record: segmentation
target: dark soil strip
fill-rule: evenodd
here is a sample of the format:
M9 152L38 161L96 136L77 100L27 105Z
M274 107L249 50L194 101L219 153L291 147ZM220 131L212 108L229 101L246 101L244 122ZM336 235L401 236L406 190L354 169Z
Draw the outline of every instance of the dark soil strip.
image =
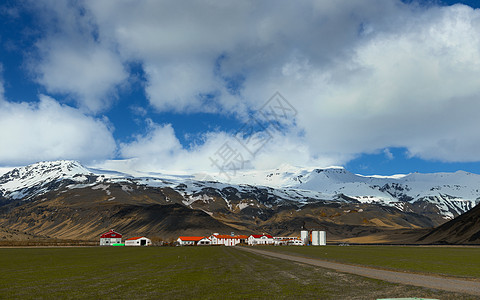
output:
M399 272L376 269L359 266L337 263L316 259L307 258L261 250L250 247L235 247L238 249L262 255L298 262L316 266L335 270L340 272L349 273L390 282L403 284L423 287L454 292L457 292L480 296L480 282L470 281L454 278L433 276Z

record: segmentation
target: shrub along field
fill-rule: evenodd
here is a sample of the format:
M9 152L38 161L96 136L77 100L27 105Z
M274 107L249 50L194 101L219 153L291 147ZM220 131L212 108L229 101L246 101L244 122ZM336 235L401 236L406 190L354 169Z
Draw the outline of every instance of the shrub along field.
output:
M174 299L191 298L297 298L327 299L331 298L366 299L393 297L423 297L447 299L470 299L465 295L438 291L388 283L277 259L264 257L238 250L233 247L157 247L141 248L111 247L57 248L0 248L0 298L48 298L52 299L61 298L170 298Z
M394 270L408 271L418 273L422 273L461 277L480 279L480 247L455 247L433 246L432 247L420 246L338 246L277 247L271 246L264 246L261 249L320 259L328 260L338 262L368 266Z

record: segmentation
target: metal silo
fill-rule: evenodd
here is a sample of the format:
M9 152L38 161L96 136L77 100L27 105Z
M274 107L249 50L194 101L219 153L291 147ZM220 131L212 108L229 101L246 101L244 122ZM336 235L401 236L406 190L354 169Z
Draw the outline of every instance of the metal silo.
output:
M312 231L312 245L314 246L318 246L319 244L319 231Z
M305 244L303 245L308 245L309 243L309 232L305 230L302 230L301 233L301 241Z
M322 246L326 245L326 231L320 231L319 234L319 245L323 245Z

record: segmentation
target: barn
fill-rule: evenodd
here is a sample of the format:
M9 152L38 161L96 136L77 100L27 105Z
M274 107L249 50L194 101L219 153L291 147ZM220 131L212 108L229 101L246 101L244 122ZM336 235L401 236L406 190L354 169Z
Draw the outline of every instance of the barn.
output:
M125 241L125 246L148 246L152 245L152 244L151 240L145 237L133 237L126 240Z
M208 237L190 236L180 236L177 240L178 245L182 246L193 245L211 245L211 241Z
M100 246L110 246L114 244L121 244L122 242L122 236L120 233L116 232L112 229L111 230L101 235L100 240Z

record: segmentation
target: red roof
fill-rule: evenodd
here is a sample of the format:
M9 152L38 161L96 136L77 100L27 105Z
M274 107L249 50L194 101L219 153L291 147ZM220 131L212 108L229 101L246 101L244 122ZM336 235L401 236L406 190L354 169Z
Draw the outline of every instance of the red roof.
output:
M212 235L215 237L219 239L246 239L249 237L245 235L238 235L234 236L228 235Z
M255 238L260 238L264 236L268 238L274 238L270 235L250 235L253 236Z
M121 234L116 232L112 229L111 230L101 235L101 238L122 238L122 235Z
M141 236L139 237L133 237L126 240L135 240L140 239L145 237Z
M204 238L206 237L200 236L201 237L195 236L179 236L179 240L180 239L183 241L195 241L195 242L199 241Z

